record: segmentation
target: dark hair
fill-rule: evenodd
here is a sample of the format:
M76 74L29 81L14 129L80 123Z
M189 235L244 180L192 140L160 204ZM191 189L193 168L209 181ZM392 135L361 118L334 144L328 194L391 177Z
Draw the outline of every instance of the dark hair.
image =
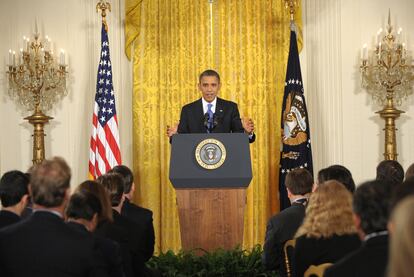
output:
M352 193L355 191L355 185L351 172L345 167L341 165L333 165L326 168L322 169L318 172L318 182L319 184L329 180L335 180L341 183Z
M97 180L97 182L101 184L106 190L110 198L112 207L115 207L119 205L122 199L124 189L123 186L123 179L121 175L117 173L107 173L104 175L100 176Z
M28 194L28 189L29 179L26 174L22 172L17 170L13 170L5 173L0 180L0 196L1 202L3 207L8 207L13 206L20 202L24 195Z
M405 179L407 179L414 176L414 163L410 165L407 169L405 175Z
M66 191L70 187L71 171L68 165L63 158L55 157L50 160L45 160L41 163L31 168L30 175L31 195L33 203L47 207L56 207L62 204L64 200Z
M218 83L220 83L220 78L219 74L216 71L209 69L207 70L206 70L200 74L199 79L199 83L201 83L201 79L206 76L213 76L217 78L218 79Z
M81 192L74 193L71 197L68 205L66 210L66 214L68 218L79 219L85 219L90 221L96 213L97 217L101 212L101 208L102 210L101 204L99 200L96 196L91 193L85 191Z
M311 192L314 181L313 183L313 178L309 171L306 169L302 168L298 168L293 170L288 173L285 179L285 185L293 195L303 195Z
M402 183L397 185L392 196L390 206L390 212L404 199L409 196L413 196L414 194L414 176L407 179Z
M404 178L404 170L400 163L396 161L392 160L385 160L381 162L377 165L376 172L376 179L380 180L384 180L392 185L397 185L403 182Z
M354 194L353 201L353 207L354 213L360 217L361 221L361 228L366 235L374 232L385 230L387 229L387 223L389 215L389 206L391 195L390 197L388 184L381 180L372 180L364 183L357 188Z
M91 193L96 197L97 197L100 202L101 207L101 211L98 215L98 220L99 222L103 222L107 221L109 222L113 222L112 209L111 201L107 192L103 185L97 182L97 181L88 180L83 182L77 187L76 192L84 192Z
M118 165L111 169L108 173L117 173L121 175L123 179L123 192L126 194L130 192L134 181L133 174L132 172L127 166L123 165Z

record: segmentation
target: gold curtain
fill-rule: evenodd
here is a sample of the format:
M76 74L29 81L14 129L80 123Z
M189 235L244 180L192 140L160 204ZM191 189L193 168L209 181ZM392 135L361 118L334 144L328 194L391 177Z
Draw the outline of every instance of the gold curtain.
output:
M255 121L256 142L250 145L254 177L247 192L248 199L245 216L245 226L243 247L248 248L263 242L267 219L278 210L278 181L280 138L280 121L284 82L289 45L289 13L282 0L214 0L212 4L207 0L154 1L148 0L126 0L126 53L133 61L133 166L137 187L137 192L134 201L154 211L154 225L156 232L156 247L157 251L179 250L181 245L175 193L168 178L169 169L170 145L166 133L166 126L177 123L182 105L200 98L201 94L197 90L198 75L204 70L210 68L219 71L222 80L221 97L239 103L240 115L250 117ZM301 31L301 10L299 6L296 22Z

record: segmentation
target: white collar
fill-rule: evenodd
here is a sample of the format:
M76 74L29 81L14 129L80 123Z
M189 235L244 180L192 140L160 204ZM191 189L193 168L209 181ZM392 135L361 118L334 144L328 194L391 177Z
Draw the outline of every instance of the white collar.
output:
M208 102L202 97L203 113L204 115L207 112L208 108L207 104L212 104L212 105L211 109L213 113L215 113L217 101L217 97L211 102L210 103Z
M388 235L388 231L387 230L383 230L385 231L375 232L371 233L367 235L364 237L364 241L366 241L370 239L375 237L380 236Z

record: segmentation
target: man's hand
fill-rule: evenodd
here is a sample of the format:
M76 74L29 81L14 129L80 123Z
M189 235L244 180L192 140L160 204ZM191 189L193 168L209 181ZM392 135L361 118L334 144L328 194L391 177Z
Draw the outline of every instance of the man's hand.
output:
M254 124L251 118L242 118L242 125L246 133L251 134L254 132Z
M177 123L171 127L168 124L167 127L167 136L170 137L175 134L177 134L178 127L178 123Z

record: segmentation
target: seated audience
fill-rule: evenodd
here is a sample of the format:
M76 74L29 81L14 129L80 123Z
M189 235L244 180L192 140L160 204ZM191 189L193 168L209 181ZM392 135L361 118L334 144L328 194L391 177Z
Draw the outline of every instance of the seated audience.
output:
M358 187L355 192L353 202L354 222L360 238L363 242L360 248L345 257L326 270L324 276L331 277L349 277L356 276L373 277L384 276L388 258L388 236L387 225L389 210L390 197L388 188L388 184L380 180L374 180L363 184Z
M286 268L284 266L284 259L283 246L286 241L293 238L297 230L301 224L305 215L305 209L313 184L313 177L307 170L298 168L288 173L285 180L285 184L288 196L292 205L270 218L267 226L264 246L264 250L262 258L263 263L268 270L278 270L282 272L286 272Z
M18 223L0 230L0 270L2 276L25 277L45 277L94 276L107 276L100 255L95 249L94 241L88 236L74 230L65 224L62 218L69 198L71 173L69 167L62 158L54 158L50 160L46 160L32 168L30 185L29 189L33 204L34 211L31 217Z
M414 176L414 163L410 165L406 171L405 175L405 179L407 179Z
M121 175L123 179L124 191L124 195L125 199L121 209L121 215L126 217L140 225L142 225L144 229L145 243L145 250L144 257L147 262L152 256L154 251L155 237L153 223L152 211L139 206L131 202L135 191L135 185L133 175L131 170L125 165L114 166L114 168L108 172L112 172L117 173Z
M16 170L5 173L0 180L0 197L2 208L0 212L0 229L7 226L14 224L20 221L22 213L25 209L27 205L29 196L28 193L28 188L29 180L25 174L19 171Z
M117 241L120 245L123 252L123 260L125 254L129 254L130 258L130 264L124 260L124 269L127 276L146 276L148 272L147 268L145 266L146 258L145 240L143 226L136 223L121 215L121 210L125 198L123 193L124 189L122 176L116 173L107 173L107 174L100 176L97 180L105 189L111 201L112 209L113 223L97 227L97 233L103 236ZM131 270L125 269L130 266Z
M389 229L391 238L390 247L390 255L388 267L388 277L409 277L413 276L414 268L414 212L414 196L409 196L396 206L392 214L389 225Z
M295 276L303 276L305 271L312 265L317 265L325 263L333 263L337 261L360 246L360 241L353 224L352 211L352 195L341 183L331 180L319 185L317 190L311 195L304 220L296 235L296 243L294 255L294 260Z
M119 245L115 242L108 239L93 235L98 223L98 216L102 211L102 207L98 198L91 193L87 192L77 192L71 196L67 209L66 208L67 223L70 227L81 232L89 234L91 238L95 240L96 246L102 255L108 275L112 277L124 277L121 254Z
M355 185L351 172L345 167L341 165L333 165L326 168L322 169L318 172L318 184L331 180L335 180L341 183L352 193L354 193L355 189Z
M404 170L400 163L397 162L399 161L389 160L385 160L381 162L377 165L376 172L376 178L377 180L381 180L387 183L392 186L391 190L397 185L402 183L404 179Z

